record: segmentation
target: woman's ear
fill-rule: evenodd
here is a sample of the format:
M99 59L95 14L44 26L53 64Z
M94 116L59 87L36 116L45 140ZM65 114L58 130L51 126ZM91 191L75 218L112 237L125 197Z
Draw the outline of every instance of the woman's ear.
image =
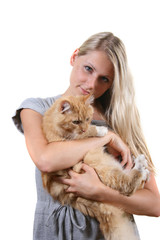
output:
M77 48L73 53L70 59L70 63L72 67L74 63L76 58L78 55L79 49Z

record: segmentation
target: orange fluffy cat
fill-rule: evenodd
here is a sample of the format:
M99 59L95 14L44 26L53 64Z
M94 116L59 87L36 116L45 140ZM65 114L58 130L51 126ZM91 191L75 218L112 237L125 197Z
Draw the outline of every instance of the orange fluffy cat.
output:
M74 96L60 97L44 115L42 128L46 138L47 138L48 142L59 141L67 141L75 139L80 139L97 136L104 136L108 131L106 127L95 126L90 124L93 116L93 109L91 105L91 97L81 96L74 97ZM52 178L56 175L66 178L70 178L66 170L62 170L52 173L42 173L42 180L44 186L55 200L57 200L63 204L69 204L74 208L79 210L85 214L95 218L99 221L101 229L106 240L134 240L139 239L135 232L133 219L131 215L118 208L111 205L93 201L78 197L71 193L66 193L66 185L55 182ZM84 157L83 162L94 168L103 183L108 186L119 191L120 193L128 196L143 186L144 182L148 179L149 173L147 169L147 162L143 155L138 156L135 160L135 165L133 169L129 171L123 169L119 162L112 156L105 151L105 147L100 147L96 149L91 149ZM77 172L81 172L81 162L72 167L72 169Z

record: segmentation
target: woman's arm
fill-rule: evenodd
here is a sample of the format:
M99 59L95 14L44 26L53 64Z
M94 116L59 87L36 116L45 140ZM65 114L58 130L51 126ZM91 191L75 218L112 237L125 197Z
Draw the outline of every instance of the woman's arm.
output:
M155 179L153 174L151 174L149 181L145 184L144 189L138 190L130 197L125 196L121 194L117 191L110 188L104 185L99 179L95 171L90 167L83 163L83 170L86 171L82 174L78 174L70 170L69 173L72 179L60 179L59 181L65 184L69 185L68 192L73 192L78 195L86 198L102 202L111 204L115 206L123 209L127 212L132 214L153 216L156 217L160 216L160 195L156 183Z
M88 139L70 141L56 142L48 143L43 134L42 129L42 115L30 109L23 109L21 112L21 118L27 147L30 155L33 161L38 168L42 171L47 172L51 172L59 170L68 168L74 165L78 162L83 159L84 155L91 149L108 144L119 152L122 156L123 160L123 164L127 163L129 169L132 165L132 163L129 150L127 146L123 143L121 139L113 133L109 132L103 137L88 138Z
M121 195L118 201L117 201L114 203L118 205L117 206L124 208L124 210L133 214L142 215L146 215L150 216L159 217L160 215L160 196L155 179L153 174L151 174L149 181L145 184L144 189L138 190L137 190L135 194L134 194L130 197L125 197Z

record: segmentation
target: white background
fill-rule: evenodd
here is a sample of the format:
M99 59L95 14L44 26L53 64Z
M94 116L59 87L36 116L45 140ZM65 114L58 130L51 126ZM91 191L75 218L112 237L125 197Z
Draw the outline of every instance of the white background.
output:
M71 68L69 63L71 54L86 38L95 33L102 31L110 31L122 39L126 47L129 63L134 79L136 91L136 100L140 112L142 124L147 143L157 170L157 175L156 180L160 188L160 158L159 154L160 116L160 77L159 73L160 39L160 33L159 26L160 22L159 5L159 1L136 0L132 1L126 0L109 0L83 0L79 1L73 0L46 1L38 0L13 0L1 0L0 5L0 77L1 84L0 91L0 101L1 119L0 130L1 136L0 185L1 200L0 209L0 218L1 224L0 239L7 240L11 239L22 240L27 240L32 239L32 230L34 210L36 201L36 194L34 174L34 165L30 159L25 146L23 135L18 132L11 121L11 117L21 102L28 97L49 97L63 92L69 84L69 76ZM142 240L160 240L160 218L156 218L143 216L135 216Z

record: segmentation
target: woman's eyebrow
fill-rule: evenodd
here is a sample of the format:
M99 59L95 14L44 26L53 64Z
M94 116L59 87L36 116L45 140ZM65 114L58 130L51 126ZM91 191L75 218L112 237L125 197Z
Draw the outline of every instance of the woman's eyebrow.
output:
M113 81L114 77L113 77L109 75L103 75L103 77L105 77L109 79L111 81ZM94 67L92 63L88 62L86 63L91 66L95 71L97 71L95 67Z
M86 63L89 64L96 72L96 68L89 62Z

